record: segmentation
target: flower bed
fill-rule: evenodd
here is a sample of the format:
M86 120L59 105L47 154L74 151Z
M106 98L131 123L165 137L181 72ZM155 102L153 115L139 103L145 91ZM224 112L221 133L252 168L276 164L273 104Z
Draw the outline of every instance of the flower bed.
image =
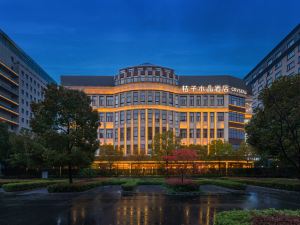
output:
M214 225L274 225L278 224L283 225L294 225L299 224L300 218L300 210L283 210L267 209L265 210L238 210L228 211L217 213Z
M183 179L183 182L181 179L177 178L169 178L171 179L166 179L166 187L172 191L175 192L198 192L199 190L199 184L196 182L190 179Z

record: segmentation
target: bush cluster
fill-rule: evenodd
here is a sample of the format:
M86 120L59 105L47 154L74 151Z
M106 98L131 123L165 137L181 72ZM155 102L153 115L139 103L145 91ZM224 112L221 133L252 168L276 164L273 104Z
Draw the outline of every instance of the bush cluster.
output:
M265 180L259 179L249 179L245 178L247 179L234 179L231 181L235 181L246 184L251 185L266 187L277 189L280 189L292 191L300 191L300 183L299 181L284 179L263 179Z
M94 181L90 182L82 182L70 184L68 183L63 183L55 184L48 186L48 192L51 193L70 192L80 192L88 190L102 185L102 181Z
M246 185L242 183L234 181L229 180L215 179L200 179L196 181L201 185L206 184L207 184L219 186L232 189L239 190L244 190L246 189Z
M124 182L121 186L124 191L133 191L136 187L138 184L138 183L137 179L132 179L128 180L125 184Z
M279 220L292 222L295 221L299 221L300 217L300 210L280 210L270 209L267 209L263 210L240 210L226 211L218 213L217 213L214 225L262 225L260 224L266 225L283 224L281 223L276 223L276 221L281 221ZM294 223L285 223L288 224L292 224ZM296 223L294 224L299 224L300 223Z
M49 180L41 180L39 181L29 181L13 183L9 183L2 185L2 187L5 191L10 192L21 191L33 189L46 187L50 185L55 184L61 181Z
M167 188L168 188L175 192L195 192L199 191L199 184L196 182L190 179L184 179L183 181L179 178L169 178L171 179L166 179L166 184Z

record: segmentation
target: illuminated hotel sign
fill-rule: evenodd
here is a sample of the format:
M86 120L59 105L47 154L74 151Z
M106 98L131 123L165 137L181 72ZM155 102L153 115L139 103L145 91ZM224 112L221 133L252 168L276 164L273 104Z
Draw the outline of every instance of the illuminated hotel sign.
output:
M203 85L199 86L193 85L189 86L187 85L183 85L182 87L182 91L185 92L189 93L192 92L215 92L224 93L233 92L241 94L247 95L247 91L245 90L233 87L229 87L228 85L222 85L224 86L218 85L212 86L214 85L202 86Z

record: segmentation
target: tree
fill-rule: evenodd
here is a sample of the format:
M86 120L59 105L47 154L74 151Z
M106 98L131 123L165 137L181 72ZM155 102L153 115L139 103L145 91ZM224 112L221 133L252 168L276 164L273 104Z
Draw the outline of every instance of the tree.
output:
M160 133L155 134L153 142L153 147L154 157L155 157L159 160L164 160L165 162L166 173L168 176L168 157L165 157L171 155L174 149L178 149L180 146L180 139L174 135L174 133L170 130L165 132L164 131L161 135Z
M45 166L45 160L44 155L45 149L42 145L36 137L35 139L33 135L30 131L26 130L22 130L19 134L11 134L10 139L11 147L11 151L8 158L9 164L14 167L26 168L26 172L29 169L37 168L41 168Z
M254 158L255 156L256 158L256 152L254 148L245 142L242 142L239 147L235 153L235 154L237 157L237 158L246 160L247 162Z
M208 150L207 151L208 146L207 145L203 145L193 144L192 145L186 146L181 146L181 148L186 149L195 150L197 154L198 158L202 159L202 160L207 158L207 154Z
M99 146L97 139L97 130L99 125L97 112L93 111L91 106L89 97L84 92L64 88L64 87L52 84L47 87L44 94L45 98L42 102L32 104L33 118L31 121L32 130L36 136L42 140L45 148L47 149L46 154L49 164L55 165L68 166L69 183L72 183L72 171L73 167L87 166L93 161L95 153Z
M197 159L197 154L195 150L187 149L178 149L180 150L176 150L172 151L172 155L167 156L163 156L166 161L176 161L180 164L181 178L182 183L183 183L185 172L187 168L188 163Z
M153 142L153 151L155 156L160 160L165 156L171 155L173 150L176 149L178 149L180 146L180 139L174 135L174 133L170 130L165 132L164 131L161 135L160 133L155 134Z
M9 155L11 147L9 140L10 133L8 130L8 126L6 123L2 123L1 121L0 126L0 171L1 169L1 164L6 166ZM1 170L0 172L1 174Z
M218 162L219 172L221 171L221 167L220 169L221 163L221 159L228 158L228 156L232 156L233 154L233 149L231 144L227 142L223 142L222 140L212 140L210 146L209 145L210 151L210 157L213 158L217 158Z
M111 173L112 166L114 162L118 160L122 157L122 153L113 146L114 145L109 144L105 144L100 146L99 157L101 160L106 161L108 162L109 168L109 172Z
M247 142L258 150L259 155L264 156L266 155L270 158L280 161L297 169L300 178L300 97L299 93L300 81L300 75L296 75L294 76L286 76L277 80L268 88L266 87L260 94L258 99L262 104L263 106L258 108L249 123L246 127L246 131L248 136Z

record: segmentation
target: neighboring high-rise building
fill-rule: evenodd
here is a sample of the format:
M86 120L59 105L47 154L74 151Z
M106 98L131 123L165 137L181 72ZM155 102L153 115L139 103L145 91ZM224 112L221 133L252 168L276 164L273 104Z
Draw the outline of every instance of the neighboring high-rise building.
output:
M47 84L55 82L38 64L19 47L0 29L0 121L6 122L10 125L10 129L14 131L18 131L23 128L30 129L30 119L32 115L30 104L34 101L34 103L43 99L43 90Z
M116 76L61 76L61 84L68 88L81 90L91 97L91 106L98 111L101 123L98 132L100 144L112 144L126 155L132 155L141 154L150 155L152 150L152 144L155 134L170 130L180 137L182 145L208 145L213 140L219 140L227 141L237 147L245 138L244 130L246 109L245 100L248 96L247 88L243 80L235 77L225 75L217 76L175 76L174 69L148 64L129 67L120 70Z
M261 61L246 75L244 79L247 85L251 88L253 97L253 108L260 106L260 102L258 100L258 96L262 89L267 86L271 85L273 81L282 76L291 75L300 73L300 25L298 25Z

